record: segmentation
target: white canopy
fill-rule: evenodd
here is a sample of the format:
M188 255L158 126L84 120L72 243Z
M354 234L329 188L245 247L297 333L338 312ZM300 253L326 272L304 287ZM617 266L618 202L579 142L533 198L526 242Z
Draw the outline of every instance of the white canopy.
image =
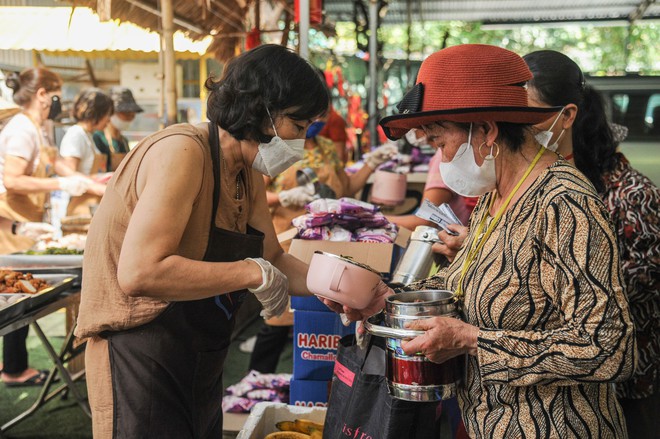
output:
M76 7L0 7L0 49L9 50L35 50L75 56L82 51L86 57L128 57L153 56L160 51L160 37L158 33L148 31L131 23L114 21L101 22L98 16L90 8ZM196 42L189 39L182 32L175 32L174 37L174 48L179 57L198 57L204 54L213 37Z

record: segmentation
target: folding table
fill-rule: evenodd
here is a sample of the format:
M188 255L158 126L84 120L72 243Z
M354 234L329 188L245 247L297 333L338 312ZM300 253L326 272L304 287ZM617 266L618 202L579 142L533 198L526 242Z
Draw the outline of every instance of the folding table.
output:
M68 306L79 303L80 291L70 291L62 293L54 300L38 308L29 311L15 320L9 322L0 328L0 337L30 324L47 352L53 364L37 398L33 405L28 409L0 427L0 438L6 437L2 433L32 415L46 403L60 394L64 396L70 392L85 414L91 418L91 413L86 396L73 384L85 376L85 369L71 374L65 366L69 362L83 353L85 348L85 343L76 345L74 334L75 324L68 330L63 344L58 353L40 327L38 320ZM54 381L59 374L63 382L57 387Z

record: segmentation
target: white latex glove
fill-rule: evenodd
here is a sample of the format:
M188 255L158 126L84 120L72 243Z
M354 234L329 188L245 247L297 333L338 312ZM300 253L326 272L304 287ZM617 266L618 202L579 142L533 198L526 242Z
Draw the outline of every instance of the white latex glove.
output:
M288 190L281 191L278 195L280 203L283 207L302 207L314 200L314 189L313 185L309 184L304 186L298 186Z
M50 224L41 222L24 222L22 223L18 223L15 230L16 235L24 236L28 238L32 239L36 241L48 238L54 234L56 229Z
M375 149L363 155L363 159L365 163L369 167L374 170L380 165L386 162L398 154L398 149L396 145L392 143L389 143Z
M86 192L87 190L93 182L91 179L82 176L76 175L66 177L57 177L59 183L60 189L66 192L71 196L79 196Z
M269 262L261 258L247 258L247 260L254 262L260 267L262 274L262 284L256 288L248 288L248 290L255 295L262 305L263 309L260 314L265 320L282 314L287 310L289 301L288 298L288 279L283 273Z

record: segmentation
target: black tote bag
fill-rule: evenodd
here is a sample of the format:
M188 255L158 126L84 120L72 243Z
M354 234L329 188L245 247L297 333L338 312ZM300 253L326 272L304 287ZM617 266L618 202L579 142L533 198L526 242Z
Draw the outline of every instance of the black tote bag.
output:
M371 337L366 348L362 349L356 344L354 335L347 335L340 340L334 371L323 436L324 439L439 439L439 420L437 414L439 402L413 402L396 399L389 394L385 375L386 371L386 350L383 339L379 337Z

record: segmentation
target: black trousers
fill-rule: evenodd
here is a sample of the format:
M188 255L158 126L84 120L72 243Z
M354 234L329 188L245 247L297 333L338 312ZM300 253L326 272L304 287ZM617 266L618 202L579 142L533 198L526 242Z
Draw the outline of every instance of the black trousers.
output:
M620 398L619 402L623 410L626 422L629 439L637 438L642 439L660 439L660 390L656 387L655 393L649 397L641 399L628 399Z
M250 358L249 367L250 370L255 370L261 373L275 373L281 354L288 341L288 337L291 326L272 326L263 322L259 332L257 335L255 346Z
M26 341L29 330L29 326L26 326L8 334L3 337L3 372L10 374L17 374L25 371L28 367L28 354L26 345Z

